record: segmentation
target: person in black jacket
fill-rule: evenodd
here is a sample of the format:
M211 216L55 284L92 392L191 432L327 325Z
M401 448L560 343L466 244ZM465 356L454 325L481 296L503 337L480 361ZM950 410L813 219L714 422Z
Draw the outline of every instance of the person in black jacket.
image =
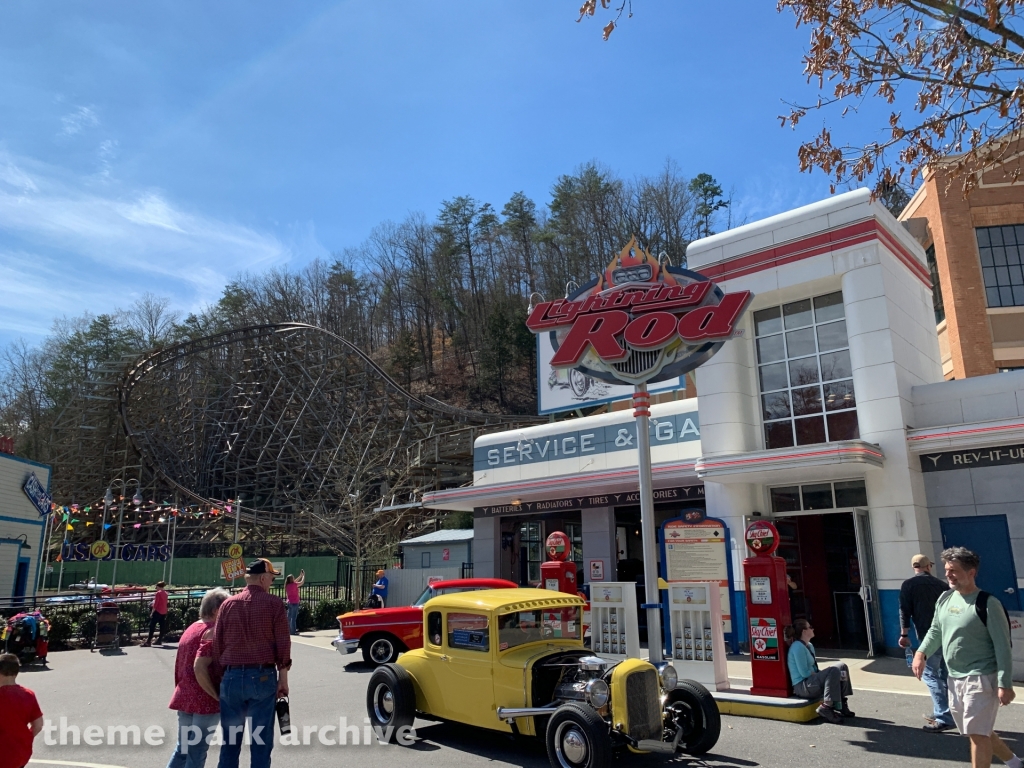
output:
M913 624L920 643L931 625L937 599L950 588L946 582L931 575L932 562L926 555L918 554L911 559L915 575L902 583L899 599L899 606L901 633L899 645L904 648L910 647L909 626ZM923 730L931 732L940 732L956 727L948 706L947 669L940 649L928 657L922 678L929 690L933 701L933 713L924 717L928 721Z

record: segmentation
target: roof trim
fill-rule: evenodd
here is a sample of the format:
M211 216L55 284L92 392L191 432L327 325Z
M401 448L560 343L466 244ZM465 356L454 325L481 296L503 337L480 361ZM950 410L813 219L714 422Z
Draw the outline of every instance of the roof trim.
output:
M914 453L922 453L945 449L965 449L985 447L995 444L1006 444L1024 442L1024 421L1019 418L1005 420L952 425L908 430L907 439L909 449Z
M700 273L716 281L724 281L752 274L868 242L876 240L886 247L911 273L930 290L932 286L927 268L900 242L899 238L882 225L874 216L856 222L829 229L779 245L775 245L738 256L707 264L699 269Z

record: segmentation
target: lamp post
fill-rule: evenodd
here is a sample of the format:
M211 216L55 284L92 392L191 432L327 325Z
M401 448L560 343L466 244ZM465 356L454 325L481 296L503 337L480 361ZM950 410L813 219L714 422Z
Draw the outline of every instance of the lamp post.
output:
M102 520L100 532L100 539L105 541L106 522L109 509L112 505L114 500L111 488L109 486L105 494L103 502L104 503ZM100 572L101 560L97 560L95 581L98 585L100 582Z
M45 590L46 570L49 566L49 557L50 541L52 534L52 527L53 519L55 514L52 508L44 524L44 550L41 554L44 559L41 570L41 576L37 583L37 593Z
M116 577L118 561L120 558L120 552L122 533L123 515L125 503L122 496L118 511L118 521L111 582L111 591L112 595L116 586ZM134 478L126 483L123 481L114 481L121 483L123 489L127 490L128 483L134 482L136 486L136 492L131 501L137 509L142 503L142 499L139 487L140 481Z
M235 521L233 543L237 544L239 536L239 527L241 508L240 499L241 501L241 496L237 494L237 485L236 488L236 495L233 500L235 515ZM236 580L232 578L231 588L233 588Z

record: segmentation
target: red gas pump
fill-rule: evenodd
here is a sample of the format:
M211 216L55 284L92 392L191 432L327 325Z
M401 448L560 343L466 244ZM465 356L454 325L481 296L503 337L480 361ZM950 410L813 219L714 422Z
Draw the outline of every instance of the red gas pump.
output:
M577 595L576 572L576 564L568 559L570 552L570 542L565 533L555 531L547 537L545 545L549 560L540 564L542 588ZM558 636L565 637L575 634L576 628L568 625L568 611L560 610L545 614L545 622Z
M747 527L744 537L748 547L755 553L754 557L745 558L743 562L746 588L753 684L751 694L766 696L789 697L792 693L787 664L784 630L791 622L791 612L787 585L785 560L772 554L779 546L779 534L774 525L766 521L755 521Z
M549 560L541 564L541 580L544 589L569 593L573 595L577 594L576 573L576 563L567 560L570 553L570 542L565 533L555 531L547 537L545 544Z

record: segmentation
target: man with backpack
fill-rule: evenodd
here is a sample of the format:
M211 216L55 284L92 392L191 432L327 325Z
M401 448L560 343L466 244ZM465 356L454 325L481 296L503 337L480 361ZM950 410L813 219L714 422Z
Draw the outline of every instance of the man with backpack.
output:
M1008 617L997 599L976 587L976 576L981 561L977 554L963 547L952 547L941 553L949 589L936 602L932 623L914 657L913 672L921 680L929 657L941 648L949 675L949 707L960 734L970 737L973 768L990 767L993 754L1012 768L1022 768L1022 762L993 730L999 706L1009 705L1015 697L1012 682L1012 659Z
M901 631L899 646L910 649L909 627L913 625L919 642L925 637L933 619L936 602L948 589L947 583L931 574L932 562L925 554L917 554L912 559L912 567L915 575L903 582L899 597L899 610ZM940 732L956 728L949 710L947 686L947 669L940 649L928 657L924 673L923 680L930 692L933 703L933 711L923 729L929 732Z

